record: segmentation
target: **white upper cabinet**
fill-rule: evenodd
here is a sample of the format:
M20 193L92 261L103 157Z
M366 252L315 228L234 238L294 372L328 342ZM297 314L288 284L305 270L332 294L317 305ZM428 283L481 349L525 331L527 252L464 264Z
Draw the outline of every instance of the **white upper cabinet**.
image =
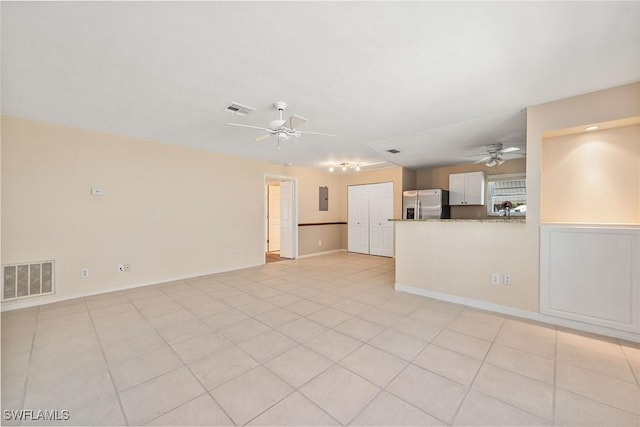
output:
M449 174L449 201L450 205L485 205L485 197L484 193L485 189L485 174L481 171L476 172L453 174Z

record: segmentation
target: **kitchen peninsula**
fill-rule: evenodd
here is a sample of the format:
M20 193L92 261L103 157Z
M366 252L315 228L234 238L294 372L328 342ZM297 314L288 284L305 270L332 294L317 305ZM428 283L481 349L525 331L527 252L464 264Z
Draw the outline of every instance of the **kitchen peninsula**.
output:
M537 311L538 289L538 266L528 261L537 254L537 247L530 243L537 235L537 227L529 225L523 217L470 219L394 220L396 241L396 289L420 295L471 305L472 301L482 301L489 310L496 306L509 306L519 310ZM491 273L500 273L500 283L496 286L491 284ZM509 275L512 285L503 285L504 273Z

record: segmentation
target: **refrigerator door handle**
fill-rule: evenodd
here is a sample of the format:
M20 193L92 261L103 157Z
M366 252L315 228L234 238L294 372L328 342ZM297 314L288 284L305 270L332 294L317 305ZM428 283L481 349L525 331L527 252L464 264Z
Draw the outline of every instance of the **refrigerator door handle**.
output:
M417 206L415 218L416 220L421 219L421 200L417 198L416 203Z

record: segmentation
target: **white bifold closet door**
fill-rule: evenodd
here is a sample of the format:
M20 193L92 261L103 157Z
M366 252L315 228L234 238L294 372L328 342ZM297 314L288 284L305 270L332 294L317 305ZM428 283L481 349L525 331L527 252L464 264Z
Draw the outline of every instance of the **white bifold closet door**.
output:
M393 257L393 223L387 220L393 218L393 183L384 183L352 186L348 186L348 250L352 252Z
M368 189L362 185L357 186L348 186L348 251L369 254L369 212Z
M393 223L389 221L393 216L393 182L369 185L369 254L374 255L386 256L390 257L393 256L393 245L394 241L393 230Z

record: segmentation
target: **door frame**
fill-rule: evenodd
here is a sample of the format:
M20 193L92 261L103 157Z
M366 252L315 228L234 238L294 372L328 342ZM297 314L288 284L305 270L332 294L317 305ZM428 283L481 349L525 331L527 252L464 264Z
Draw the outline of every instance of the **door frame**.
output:
M278 205L280 205L280 197L279 193L280 185L279 181L268 180L267 185L267 244L267 252L274 252L273 244L274 238L275 233L272 234L272 223L274 204L272 201L273 196L271 192L274 192L275 188L278 188ZM277 247L279 252L280 244L280 217L279 219L280 206L278 206L278 232Z
M292 228L293 249L294 259L298 258L298 178L296 177L273 174L265 173L263 179L263 251L265 255L268 250L267 240L268 236L268 220L267 216L268 208L268 199L267 186L270 181L287 181L292 183L293 191L292 218L293 218L291 226Z

